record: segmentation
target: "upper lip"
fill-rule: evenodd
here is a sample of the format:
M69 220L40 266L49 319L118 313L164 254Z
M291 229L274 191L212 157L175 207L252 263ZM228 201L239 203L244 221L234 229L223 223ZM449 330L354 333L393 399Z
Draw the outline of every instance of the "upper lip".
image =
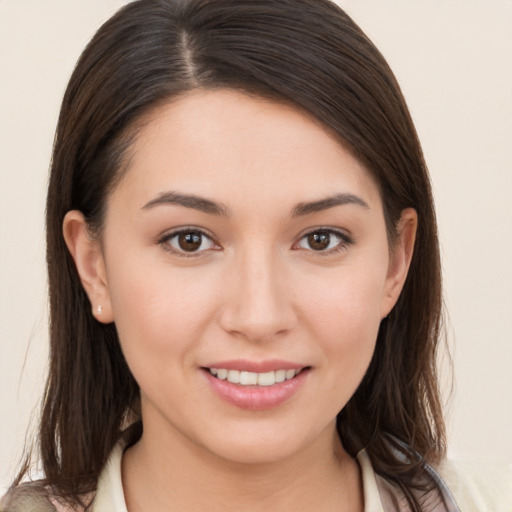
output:
M276 359L261 361L253 361L242 359L234 360L220 361L205 365L204 368L212 368L244 371L258 373L263 373L280 370L300 370L306 367L306 366L299 363Z

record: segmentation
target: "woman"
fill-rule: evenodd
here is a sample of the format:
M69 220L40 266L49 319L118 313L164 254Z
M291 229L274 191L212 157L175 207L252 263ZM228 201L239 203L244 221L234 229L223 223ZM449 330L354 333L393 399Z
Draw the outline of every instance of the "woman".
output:
M127 5L100 29L80 58L65 95L57 130L47 204L48 263L51 306L51 363L38 438L45 480L19 485L27 465L2 503L2 510L84 510L180 510L254 508L321 510L459 510L436 470L445 456L445 435L434 362L441 331L440 268L435 219L428 176L414 128L396 81L381 55L352 21L335 5L325 0L181 0L140 0Z

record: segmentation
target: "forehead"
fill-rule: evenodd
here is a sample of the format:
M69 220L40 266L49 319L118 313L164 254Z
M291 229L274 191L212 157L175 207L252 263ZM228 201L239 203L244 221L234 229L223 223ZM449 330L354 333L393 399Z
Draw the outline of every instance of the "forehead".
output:
M134 201L142 202L168 190L176 190L219 199L226 203L244 200L257 202L261 207L268 202L282 204L340 193L357 193L370 203L381 203L376 184L362 163L353 156L336 137L311 116L291 106L229 90L196 90L154 109L140 125L130 151L128 167L114 195L123 192L131 194Z

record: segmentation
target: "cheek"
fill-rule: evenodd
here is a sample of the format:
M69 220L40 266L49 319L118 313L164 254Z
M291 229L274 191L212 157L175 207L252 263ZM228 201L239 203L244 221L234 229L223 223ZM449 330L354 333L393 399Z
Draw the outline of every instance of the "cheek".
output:
M171 352L173 356L185 355L186 351L198 338L201 331L214 315L215 293L216 284L207 275L203 276L201 270L196 269L186 272L174 269L167 265L139 265L139 261L135 257L131 259L115 260L119 263L109 271L109 289L116 326L123 349L127 358L137 357L158 359L165 354ZM175 356L172 360L179 361Z
M303 309L305 322L310 335L316 342L321 350L321 365L327 369L327 386L330 392L325 398L334 396L339 410L345 405L357 388L365 373L372 358L381 319L380 311L385 275L384 271L369 272L367 267L359 271L355 268L349 269L323 283L320 281L313 292L310 288L309 295L301 294L308 298Z
M348 267L335 274L328 275L323 279L317 279L314 288L307 283L297 290L297 296L302 297L303 304L302 309L309 324L321 333L321 339L337 340L336 346L341 342L346 344L361 342L376 335L377 330L380 323L380 313L385 281L385 270L382 266L374 266Z

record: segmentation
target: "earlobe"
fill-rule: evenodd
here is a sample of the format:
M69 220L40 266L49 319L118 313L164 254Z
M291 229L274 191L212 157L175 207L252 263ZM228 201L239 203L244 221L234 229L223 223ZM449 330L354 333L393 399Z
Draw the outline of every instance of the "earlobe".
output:
M397 238L391 254L382 306L381 317L383 318L388 315L396 303L398 299L406 279L412 258L414 250L418 220L416 211L410 207L402 211L400 219L397 226Z
M110 323L114 321L109 293L104 259L99 242L92 237L83 214L77 210L73 210L66 213L63 223L63 234L66 244L75 263L82 285L90 300L92 313L99 322Z

